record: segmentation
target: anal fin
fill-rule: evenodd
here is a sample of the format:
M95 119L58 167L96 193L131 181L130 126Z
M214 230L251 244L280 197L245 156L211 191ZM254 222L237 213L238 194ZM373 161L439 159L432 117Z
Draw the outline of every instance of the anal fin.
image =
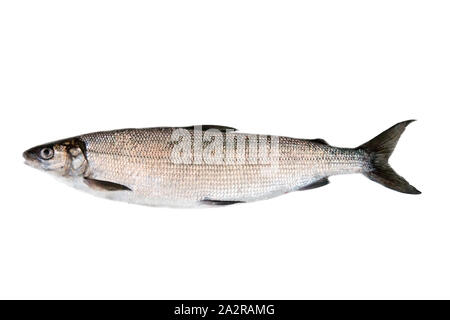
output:
M108 181L99 180L85 177L84 182L90 187L95 190L104 191L115 191L124 190L131 191L131 189L126 186L112 182Z
M330 183L328 179L328 177L325 177L303 187L297 189L297 191L301 191L313 189L321 187L326 185Z

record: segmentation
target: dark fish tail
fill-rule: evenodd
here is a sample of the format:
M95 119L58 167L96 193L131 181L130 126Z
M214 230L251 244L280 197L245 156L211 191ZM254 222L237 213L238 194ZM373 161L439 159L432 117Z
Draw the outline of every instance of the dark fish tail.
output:
M370 169L363 174L368 177L368 178L386 187L403 193L412 194L420 194L421 192L411 185L402 177L395 172L388 163L389 158L393 152L398 141L405 129L413 120L409 120L407 121L401 122L393 126L366 143L358 147L357 149L364 149L370 156Z

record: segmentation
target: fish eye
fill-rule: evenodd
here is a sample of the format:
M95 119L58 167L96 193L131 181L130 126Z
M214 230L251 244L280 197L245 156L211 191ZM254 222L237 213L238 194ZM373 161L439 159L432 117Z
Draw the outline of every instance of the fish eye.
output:
M48 160L52 158L54 154L53 148L45 147L40 150L40 157L45 160Z

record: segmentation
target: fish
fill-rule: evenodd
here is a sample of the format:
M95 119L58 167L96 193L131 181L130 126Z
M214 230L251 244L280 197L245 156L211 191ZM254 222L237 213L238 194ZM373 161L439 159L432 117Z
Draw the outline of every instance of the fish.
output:
M345 148L332 146L322 139L300 139L281 136L250 134L243 133L232 127L213 125L182 127L162 127L103 131L85 134L40 145L26 150L23 154L26 164L49 173L76 188L104 198L151 206L182 207L216 207L267 199L294 191L310 190L326 186L331 176L358 173L386 187L402 193L413 194L421 193L393 170L388 161L402 133L413 120L399 122L371 140L355 148Z

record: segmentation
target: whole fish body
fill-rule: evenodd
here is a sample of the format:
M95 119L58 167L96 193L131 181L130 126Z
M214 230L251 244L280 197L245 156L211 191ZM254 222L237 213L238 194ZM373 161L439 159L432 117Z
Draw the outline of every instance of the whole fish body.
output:
M316 188L326 185L331 175L361 173L382 185L403 193L416 194L421 193L391 169L387 162L400 136L410 121L405 121L394 126L357 148L342 148L331 146L321 139L312 140L273 136L265 136L240 133L230 127L212 126L175 128L167 127L136 129L127 129L90 133L37 146L24 152L26 163L34 167L54 174L75 187L106 198L154 206L191 207L206 205L222 205L266 199L292 191Z

